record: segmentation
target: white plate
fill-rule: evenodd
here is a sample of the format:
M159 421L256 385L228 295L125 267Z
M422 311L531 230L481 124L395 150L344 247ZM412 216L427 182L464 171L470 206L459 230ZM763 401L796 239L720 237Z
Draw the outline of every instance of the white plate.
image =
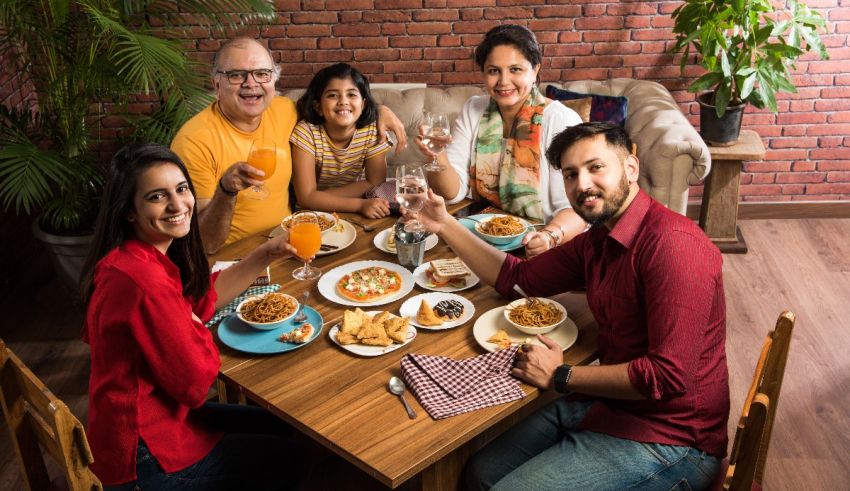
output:
M469 275L466 280L466 286L459 288L454 288L449 286L441 287L432 287L428 286L428 280L426 272L429 265L427 261L416 268L413 272L413 277L417 285L427 290L438 292L455 292L465 290L476 286L480 280L471 270Z
M319 292L327 299L339 304L351 306L374 306L388 304L405 296L412 291L414 284L414 278L410 271L400 265L383 261L359 261L338 266L324 273L318 283ZM401 289L394 295L370 302L358 302L343 297L337 293L336 288L337 282L345 275L357 270L375 266L396 272L400 275L402 282Z
M504 305L490 310L482 314L476 321L473 327L473 334L475 339L481 347L490 352L498 350L498 345L486 341L500 329L504 329L513 342L521 343L527 340L536 345L544 346L536 337L525 334L519 331L506 320L503 313ZM561 345L564 351L574 344L578 336L578 330L576 325L568 316L559 327L545 335Z
M456 294L439 292L435 292L417 295L406 300L400 307L400 316L409 317L412 324L422 329L433 330L443 330L459 326L469 321L473 316L475 312L474 304L467 299ZM445 300L457 300L464 306L464 310L461 316L457 319L445 322L438 326L426 326L419 324L416 320L416 315L423 299L427 300L432 309L439 302Z
M391 254L396 254L396 249L389 249L386 244L387 236L392 232L392 228L388 228L379 232L373 239L373 243L378 249ZM438 243L439 239L435 234L430 234L425 240L425 252L435 247Z
M343 227L341 232L333 229L326 231L322 236L322 244L336 246L337 249L326 251L321 250L317 253L317 257L336 253L346 248L355 241L357 233L355 228L350 222L340 219L338 224ZM270 237L279 236L282 232L282 225L272 230Z
M335 324L329 331L329 335L332 342L345 350L360 356L369 357L376 357L396 350L410 343L416 338L417 334L416 328L411 323L408 327L408 331L406 341L401 344L394 343L385 347L360 344L349 344L345 345L341 344L337 341L336 336L340 328L340 324ZM366 313L370 315L376 315L381 311L367 311ZM389 315L397 317L392 314Z

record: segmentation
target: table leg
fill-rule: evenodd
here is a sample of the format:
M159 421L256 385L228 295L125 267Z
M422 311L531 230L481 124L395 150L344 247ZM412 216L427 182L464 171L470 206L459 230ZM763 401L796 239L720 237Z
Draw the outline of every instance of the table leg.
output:
M735 253L747 253L747 246L737 225L737 218L739 198L740 175L742 164L741 160L714 160L704 188L699 223L707 235L722 252Z

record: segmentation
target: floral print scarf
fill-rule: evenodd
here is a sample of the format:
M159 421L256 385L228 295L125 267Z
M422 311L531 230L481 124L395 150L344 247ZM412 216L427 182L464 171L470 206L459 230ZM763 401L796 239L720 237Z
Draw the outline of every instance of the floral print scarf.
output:
M492 100L481 118L470 169L471 188L476 199L482 198L504 211L539 221L544 221L543 207L540 197L540 147L543 112L549 101L534 87L516 116L508 138L503 138L503 121L496 102Z

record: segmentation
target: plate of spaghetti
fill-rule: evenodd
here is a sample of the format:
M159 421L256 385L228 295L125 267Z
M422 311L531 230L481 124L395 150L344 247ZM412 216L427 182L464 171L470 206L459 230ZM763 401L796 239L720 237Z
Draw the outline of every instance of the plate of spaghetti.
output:
M276 329L282 323L290 319L297 311L299 304L295 298L285 293L272 292L264 295L250 297L240 303L236 310L238 318L247 324L257 329L266 330Z
M517 235L511 236L500 236L502 237L492 236L479 230L479 226L488 221L494 217L506 216L508 215L488 214L476 214L468 217L459 219L459 222L474 233L498 249L505 252L515 250L523 247L522 241L530 226L526 221L515 217L511 217L525 224L526 228L524 228L522 232Z
M500 215L496 214L475 223L475 232L486 241L496 245L502 245L510 243L519 238L521 240L530 226L529 223L522 219L511 215Z
M326 212L314 211L318 219L320 228L323 234L332 230L342 231L338 229L339 218L335 213L331 214ZM281 223L283 227L289 228L292 215L290 215L282 219Z
M516 300L508 304L504 310L505 319L521 332L533 335L547 333L557 328L567 316L565 308L557 302L545 298L531 297Z
M545 347L535 336L521 332L507 320L504 314L505 307L496 307L480 315L473 325L473 336L477 343L485 350L491 352L506 348L515 344L532 344ZM572 320L566 317L560 325L545 335L559 344L564 351L571 347L578 338L578 328Z

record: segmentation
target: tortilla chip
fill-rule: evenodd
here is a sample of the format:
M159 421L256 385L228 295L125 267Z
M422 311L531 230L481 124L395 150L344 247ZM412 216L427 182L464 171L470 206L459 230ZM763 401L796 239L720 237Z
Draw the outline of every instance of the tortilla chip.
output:
M409 320L407 317L395 317L388 320L385 325L388 336L395 342L402 344L406 341L408 332Z

